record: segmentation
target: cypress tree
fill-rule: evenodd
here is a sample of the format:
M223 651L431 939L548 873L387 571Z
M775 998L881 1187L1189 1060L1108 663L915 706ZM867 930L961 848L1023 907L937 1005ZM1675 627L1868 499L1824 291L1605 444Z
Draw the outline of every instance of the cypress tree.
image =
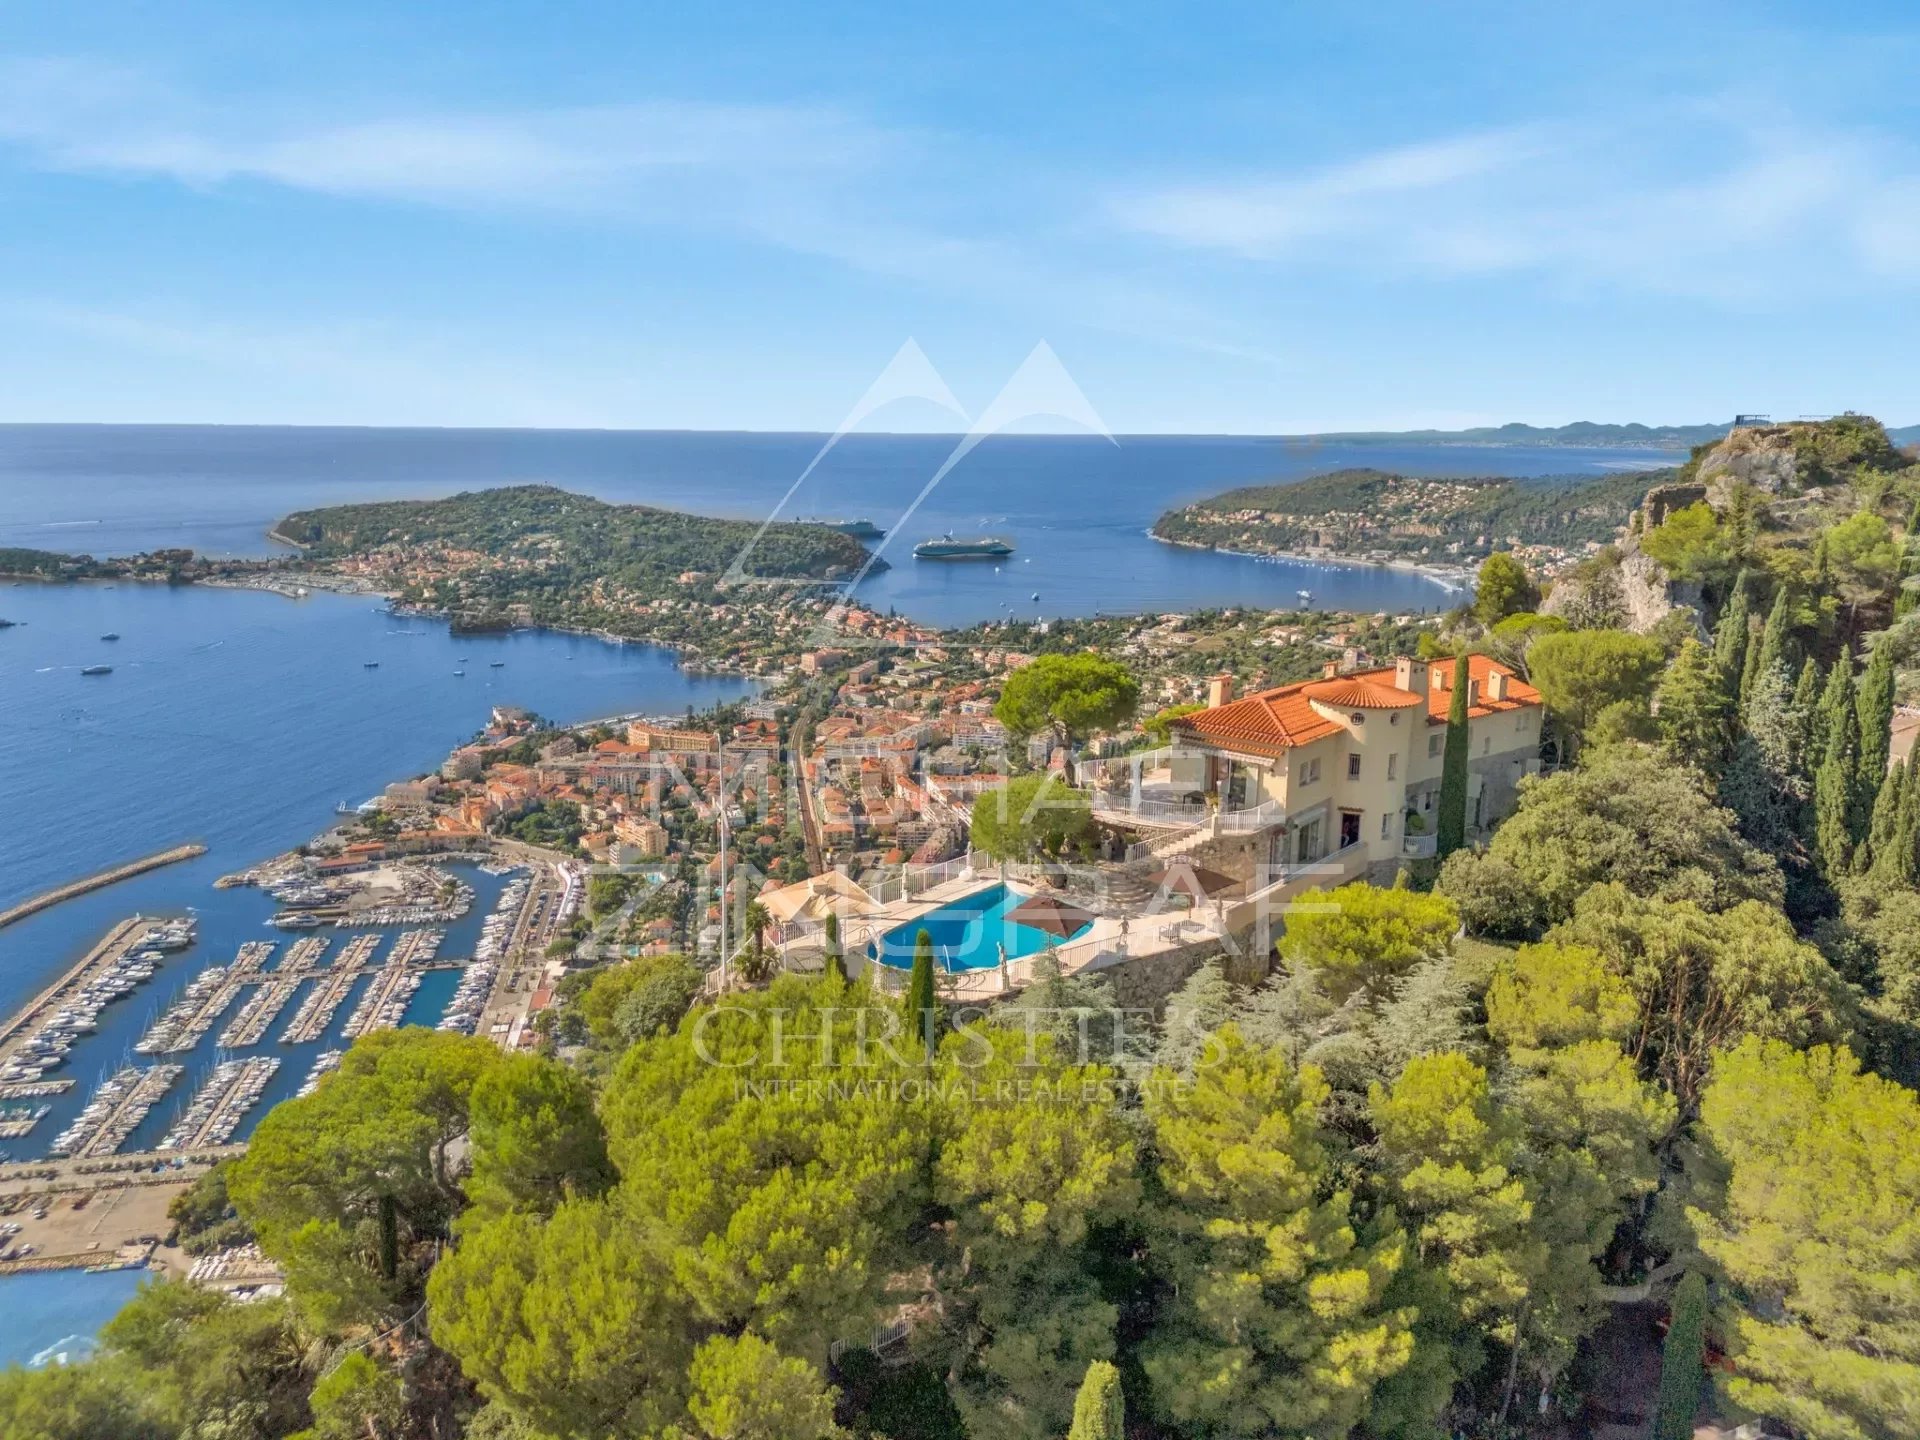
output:
M1763 672L1762 662L1764 651L1764 638L1760 640L1750 640L1745 650L1744 666L1739 678L1739 688L1737 698L1740 713L1744 714L1758 679Z
M1824 750L1824 738L1818 729L1818 709L1820 681L1818 667L1813 657L1808 657L1802 665L1795 685L1791 704L1797 735L1797 764L1809 777Z
M1748 574L1743 568L1738 577L1714 631L1714 655L1730 700L1738 698L1737 686L1744 670L1748 641L1749 615Z
M1791 615L1792 607L1788 586L1782 584L1763 628L1755 675L1768 673L1777 666L1791 667Z
M1853 813L1856 770L1857 731L1850 664L1843 655L1833 666L1820 708L1826 743L1814 786L1815 826L1815 848L1822 870L1832 882L1846 873L1852 856L1854 837Z
M1855 862L1877 878L1894 879L1902 869L1897 852L1897 836L1907 784L1907 766L1896 761L1888 769L1874 800L1864 858Z
M1656 722L1667 750L1679 761L1696 766L1710 776L1717 776L1726 761L1729 740L1727 700L1712 653L1696 637L1688 636L1660 680L1655 697Z
M1870 814L1870 797L1877 793L1887 766L1894 704L1895 674L1891 646L1883 643L1874 647L1862 677L1855 701L1859 735L1857 753L1858 777L1856 787L1857 812L1856 823L1863 829Z
M1669 1329L1663 1346L1662 1369L1652 1440L1692 1440L1704 1369L1705 1280L1698 1272L1688 1272L1677 1286L1671 1306Z
M921 1037L930 1056L937 1041L943 1016L935 991L935 955L933 941L929 931L922 927L916 937L915 952L905 1000L905 1017L914 1034Z
M1909 761L1897 811L1893 837L1885 855L1884 874L1893 885L1912 886L1920 882L1920 767Z
M825 971L845 984L848 979L841 948L839 926L837 913L829 910L824 921Z
M1119 1373L1114 1365L1104 1360L1090 1363L1077 1395L1068 1440L1125 1440L1125 1413Z
M1443 756L1443 767L1436 822L1436 855L1442 860L1464 846L1467 804L1469 751L1468 689L1470 677L1468 656L1464 651L1456 657Z
M1907 520L1903 539L1902 560L1899 570L1894 607L1894 618L1902 617L1920 606L1920 588L1914 588L1908 583L1920 578L1920 501L1917 501Z

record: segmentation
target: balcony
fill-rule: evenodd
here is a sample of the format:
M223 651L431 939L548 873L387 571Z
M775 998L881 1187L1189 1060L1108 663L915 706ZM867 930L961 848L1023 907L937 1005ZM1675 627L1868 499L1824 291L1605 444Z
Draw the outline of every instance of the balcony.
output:
M1242 767L1209 784L1211 758L1206 752L1176 747L1078 763L1077 778L1090 795L1094 815L1110 823L1138 828L1185 829L1208 823L1221 833L1245 833L1285 822L1284 805L1260 796L1258 772Z
M1403 837L1402 848L1403 857L1413 859L1426 859L1434 857L1437 851L1437 835L1431 832L1423 834L1407 834Z

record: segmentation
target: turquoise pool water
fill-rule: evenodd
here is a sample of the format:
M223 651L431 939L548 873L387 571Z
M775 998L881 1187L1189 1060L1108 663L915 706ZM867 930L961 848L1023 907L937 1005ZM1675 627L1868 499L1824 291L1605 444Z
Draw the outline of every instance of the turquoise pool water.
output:
M1009 960L1040 952L1052 937L1046 932L1008 919L1008 913L1030 897L999 883L945 904L923 916L892 929L883 935L871 957L896 968L910 968L918 933L924 929L932 936L937 963L951 972L997 967L1002 946ZM1088 924L1066 939L1074 938L1089 928Z

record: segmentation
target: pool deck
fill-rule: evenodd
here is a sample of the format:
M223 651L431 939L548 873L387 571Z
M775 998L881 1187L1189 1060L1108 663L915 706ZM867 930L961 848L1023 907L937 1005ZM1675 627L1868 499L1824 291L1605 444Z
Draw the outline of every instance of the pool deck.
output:
M1251 893L1202 902L1184 910L1153 910L1150 905L1098 904L1021 872L1027 867L994 865L977 855L930 868L911 878L903 871L896 888L905 892L924 880L928 888L847 911L842 918L842 948L851 973L867 972L881 990L904 991L909 971L867 960L866 948L885 934L941 908L1003 882L1021 894L1052 893L1097 914L1087 931L1064 944L998 965L939 973L940 988L945 998L959 1003L991 1001L1031 985L1036 962L1051 952L1063 975L1085 974L1139 959L1208 944L1232 944L1256 934L1263 949L1281 916L1300 905L1312 906L1314 892L1355 879L1366 871L1365 845L1357 844L1318 861L1281 868ZM792 927L781 943L819 946L819 926Z

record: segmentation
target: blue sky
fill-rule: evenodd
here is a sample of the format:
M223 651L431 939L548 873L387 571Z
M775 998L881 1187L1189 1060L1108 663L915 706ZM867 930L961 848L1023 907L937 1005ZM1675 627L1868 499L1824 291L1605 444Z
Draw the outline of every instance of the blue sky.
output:
M1905 5L1653 4L811 5L172 3L13 4L0 19L0 419L834 429L909 337L972 416L1043 341L1112 431L1285 432L1577 419L1675 421L1863 409L1899 424L1920 420L1914 331L1920 264L1920 21ZM956 428L938 406L902 400L867 420L868 428Z

